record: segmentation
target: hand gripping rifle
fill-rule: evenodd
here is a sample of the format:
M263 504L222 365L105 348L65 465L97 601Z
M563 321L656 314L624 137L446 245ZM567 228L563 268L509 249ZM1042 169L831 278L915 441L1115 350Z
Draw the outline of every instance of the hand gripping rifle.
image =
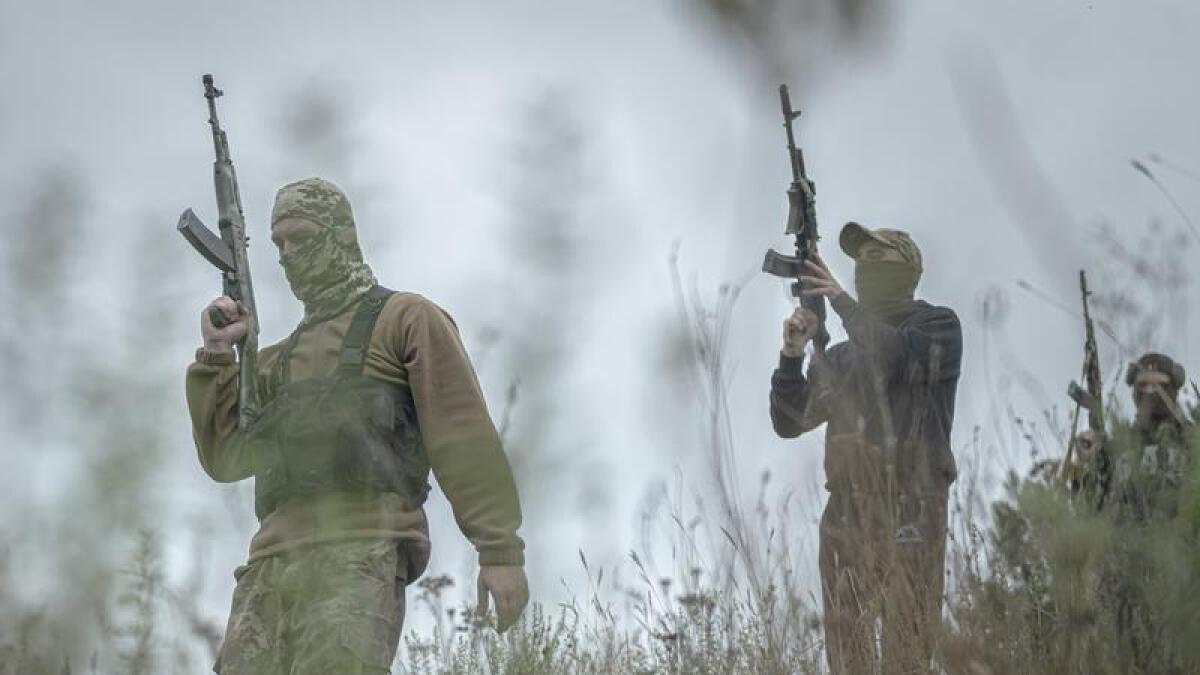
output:
M224 93L215 87L212 75L206 73L203 78L215 151L214 182L218 212L219 237L203 224L190 208L184 211L178 222L178 230L200 255L222 272L223 292L246 310L248 322L247 333L237 346L239 366L239 428L245 429L251 424L256 407L255 376L259 328L247 252L248 243L236 175L231 159L225 132L219 125L215 100ZM210 320L218 328L228 324L222 313L214 308L210 312Z
M819 327L812 341L818 353L823 352L831 338L825 326L826 310L825 298L819 296L805 297L802 292L802 284L799 278L806 273L803 263L816 255L819 237L815 209L815 184L807 177L802 150L797 148L792 123L802 112L792 109L787 85L780 85L779 92L787 140L787 146L792 172L792 181L787 191L789 203L789 212L785 234L795 235L795 256L784 255L772 249L767 251L763 262L762 271L778 277L795 279L791 286L792 295L798 299L801 306L813 312L818 317Z
M1084 361L1082 371L1083 387L1073 380L1068 387L1068 395L1075 403L1070 439L1060 475L1064 481L1071 465L1077 440L1076 431L1081 411L1087 409L1089 429L1096 435L1098 446L1079 477L1081 489L1093 494L1096 508L1100 508L1107 493L1109 474L1108 452L1103 443L1105 427L1102 382L1094 324L1090 314L1089 297L1091 293L1088 289L1085 271L1080 270L1079 279L1085 327Z

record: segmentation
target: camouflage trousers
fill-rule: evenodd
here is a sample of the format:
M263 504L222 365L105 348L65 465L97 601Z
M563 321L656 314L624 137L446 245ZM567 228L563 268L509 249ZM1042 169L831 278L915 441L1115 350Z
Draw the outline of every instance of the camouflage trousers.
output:
M389 673L398 646L405 609L404 591L407 573L398 541L373 539L320 544L250 562L234 571L237 582L224 643L213 670L221 675L374 675Z
M822 582L827 659L831 675L902 674L929 674L930 662L941 624L945 545L947 530L945 495L909 496L892 505L877 495L831 494L820 524L819 562Z

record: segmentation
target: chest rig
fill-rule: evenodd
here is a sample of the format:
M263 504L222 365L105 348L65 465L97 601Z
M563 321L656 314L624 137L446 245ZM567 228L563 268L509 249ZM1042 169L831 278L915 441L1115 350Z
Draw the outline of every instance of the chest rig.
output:
M1181 426L1164 424L1151 433L1145 433L1140 438L1135 451L1125 452L1117 461L1115 480L1124 514L1139 522L1172 518L1178 513L1180 496L1189 470L1190 456L1185 429Z
M364 375L364 367L370 338L381 310L393 291L376 285L367 293L357 309L345 337L334 374L292 382L289 363L301 331L297 330L288 340L281 353L278 387L251 427L247 439L252 444L255 470L255 511L261 521L286 499L338 492L365 494L391 492L401 496L409 509L420 508L428 494L430 465L421 442L413 399L408 388Z

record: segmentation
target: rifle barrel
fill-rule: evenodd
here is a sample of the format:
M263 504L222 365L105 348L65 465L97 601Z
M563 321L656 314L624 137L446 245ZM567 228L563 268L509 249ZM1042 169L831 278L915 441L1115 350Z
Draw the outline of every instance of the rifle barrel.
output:
M209 121L214 139L215 152L217 161L229 161L228 153L223 131L220 126L215 99L223 95L223 91L215 87L213 76L210 74L206 74L202 77L209 114Z
M799 112L793 110L790 100L790 95L786 84L781 84L779 90L782 111L786 133L787 142L793 177L793 181L801 181L804 176L803 158L796 146L792 122L799 116Z

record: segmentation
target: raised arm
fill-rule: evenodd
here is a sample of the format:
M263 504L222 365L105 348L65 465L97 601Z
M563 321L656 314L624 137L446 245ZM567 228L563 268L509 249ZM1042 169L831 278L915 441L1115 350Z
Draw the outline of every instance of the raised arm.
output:
M803 356L805 347L822 328L820 318L810 310L801 307L796 309L783 323L783 344L780 354L779 365L772 375L770 398L770 414L775 431L780 437L793 438L818 426L829 419L829 404L822 370L827 361L810 366L808 378L803 373Z
M807 377L803 371L803 356L793 358L781 353L778 367L771 376L770 414L774 430L781 438L794 438L815 428L828 421L830 414L830 398L821 369L817 364L810 365Z
M235 360L232 346L244 332L247 324L245 311L227 297L221 297L210 304L201 315L204 346L197 350L196 359L188 368L186 378L186 397L192 422L194 440L201 465L209 476L218 482L233 482L253 476L253 462L239 432L239 367ZM219 312L229 323L219 328L213 325L213 311Z

